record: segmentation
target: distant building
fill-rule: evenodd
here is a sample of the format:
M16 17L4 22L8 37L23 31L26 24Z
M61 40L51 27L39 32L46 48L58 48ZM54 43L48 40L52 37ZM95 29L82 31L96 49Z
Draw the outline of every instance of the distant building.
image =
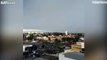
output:
M68 35L68 31L65 31L65 35Z
M49 40L49 38L45 36L44 35L43 40Z

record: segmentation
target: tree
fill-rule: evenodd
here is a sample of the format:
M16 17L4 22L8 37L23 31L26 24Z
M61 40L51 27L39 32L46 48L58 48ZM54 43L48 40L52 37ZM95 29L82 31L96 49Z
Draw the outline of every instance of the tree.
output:
M30 34L28 38L26 38L30 41L34 38L33 34Z

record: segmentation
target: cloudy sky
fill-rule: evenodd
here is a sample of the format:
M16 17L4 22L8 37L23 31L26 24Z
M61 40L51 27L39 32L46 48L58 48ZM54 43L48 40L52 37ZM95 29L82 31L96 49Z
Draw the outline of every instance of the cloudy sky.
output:
M24 14L24 22L23 24L25 29L38 29L42 30L55 31L62 31L62 32L66 30L70 31L71 32L77 32L81 31L80 32L84 30L84 7L82 3L82 1L74 0L66 0L68 1L64 0L24 0L23 10Z
M68 30L70 32L83 32L83 33L87 31L88 32L93 32L91 33L102 31L103 25L104 25L102 20L104 20L104 5L97 5L90 3L93 1L91 0L87 0L89 1L83 0L23 0L23 10L24 16L23 25L24 29L36 29L50 31L56 31L65 32L63 31Z

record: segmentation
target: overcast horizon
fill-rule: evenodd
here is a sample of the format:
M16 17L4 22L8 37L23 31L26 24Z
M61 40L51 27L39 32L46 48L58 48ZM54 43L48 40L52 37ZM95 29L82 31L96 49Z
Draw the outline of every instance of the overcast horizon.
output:
M84 32L84 7L82 3L82 1L72 0L66 0L68 1L63 0L59 1L61 0L24 0L23 5L24 21L23 26L24 24L24 29L36 29L43 30L52 31L56 31L56 32L58 31L63 32L67 30L67 31L72 32Z

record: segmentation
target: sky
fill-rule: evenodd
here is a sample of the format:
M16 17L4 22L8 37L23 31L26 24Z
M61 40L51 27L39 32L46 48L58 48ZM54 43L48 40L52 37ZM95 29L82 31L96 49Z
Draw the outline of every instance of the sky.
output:
M24 0L23 5L24 20L23 25L25 29L37 29L51 31L58 31L63 32L67 30L67 31L72 32L83 32L84 30L84 7L82 3L82 1L74 0L66 0L68 1L64 0Z
M63 32L67 30L68 32L77 33L75 32L90 33L98 33L103 31L104 27L103 28L104 23L105 13L104 5L98 5L92 4L92 0L87 0L89 1L83 0L23 0L23 14L24 18L23 23L23 29L36 29L48 31Z

